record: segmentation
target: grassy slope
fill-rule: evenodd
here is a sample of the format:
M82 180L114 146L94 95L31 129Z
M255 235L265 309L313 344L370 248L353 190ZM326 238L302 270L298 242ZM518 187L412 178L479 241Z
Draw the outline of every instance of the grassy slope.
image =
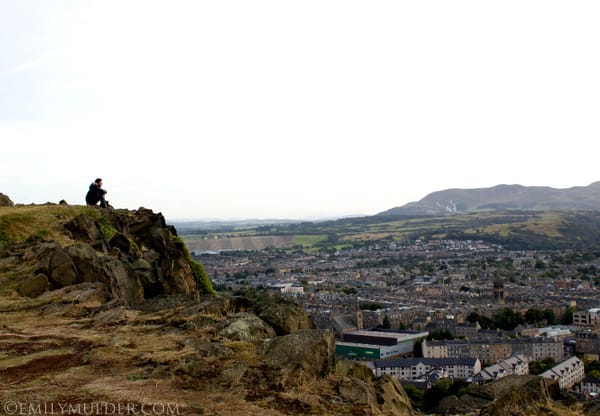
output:
M31 205L29 206L0 207L0 242L20 243L25 241L29 238L39 238L55 240L61 243L66 243L68 238L63 231L63 224L80 214L85 213L95 217L99 216L98 210L85 206L40 205Z
M284 246L277 238L287 235L294 236L293 243L309 248L327 240L327 236L336 235L340 242L373 241L388 238L396 240L441 238L480 239L507 245L513 244L521 248L550 248L569 247L575 244L581 246L600 247L600 213L590 212L547 211L543 212L521 211L509 211L466 214L448 216L407 218L371 217L347 219L320 223L307 223L290 226L279 226L275 228L273 234L247 237L243 244L222 234L212 248L255 249L259 247L258 241L263 241L270 236L274 247L285 248L290 244L287 240ZM185 235L186 242L193 245L194 236Z

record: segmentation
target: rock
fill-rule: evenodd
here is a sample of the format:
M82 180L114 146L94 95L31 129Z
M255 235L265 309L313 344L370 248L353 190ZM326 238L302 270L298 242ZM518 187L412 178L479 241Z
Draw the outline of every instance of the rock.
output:
M383 415L412 416L417 414L414 410L408 397L397 378L386 375L378 380L375 387L377 398L378 407Z
M475 413L479 414L480 410L489 405L490 401L482 398L467 394L462 396L459 398L453 395L442 398L436 407L435 412L439 414L445 415L466 414Z
M14 204L13 202L8 196L1 193L0 194L0 206L3 207L9 207L14 206Z
M134 320L138 316L139 312L134 310L128 309L125 307L117 307L106 311L101 312L94 316L92 320L94 325L116 325L125 323Z
M334 373L339 376L356 378L360 380L368 382L372 381L374 377L373 373L367 366L357 362L348 360L337 360L335 364L335 368Z
M376 400L375 392L373 387L360 379L344 377L338 386L338 391L341 397L345 400L365 405L372 405Z
M285 388L298 385L324 377L333 369L335 352L335 342L332 333L326 330L305 330L274 338L266 342L263 351L266 363L271 367L279 371L278 380L274 380L275 384Z
M101 282L110 285L110 280L106 274L101 260L96 251L89 244L83 243L77 243L65 248L65 251L71 259L77 271L80 282Z
M368 414L379 415L414 416L418 414L413 408L411 402L400 383L397 379L386 375L375 382L365 374L365 379L343 376L338 385L338 392L343 399L368 408ZM358 370L358 365L351 370ZM338 367L335 372L339 372ZM359 375L363 371L358 371Z
M107 256L104 260L104 264L103 267L110 282L111 292L114 298L119 298L124 300L128 306L140 303L144 301L144 288L139 279L128 264L120 262L120 261Z
M40 296L40 299L50 301L54 303L76 304L83 307L94 308L104 304L110 300L110 295L105 284L97 282L91 283L83 283L69 286L59 289L47 292Z
M90 216L82 214L75 217L64 225L65 229L71 232L73 238L85 242L91 243L103 240L104 237L99 227L96 223Z
M51 243L44 243L40 245L37 255L40 259L36 267L36 272L45 274L53 287L58 288L78 283L78 277L76 268L71 258L56 242Z
M269 304L260 309L258 316L276 330L277 335L285 335L304 330L317 328L311 316L306 313L304 309L294 303L285 300L281 300L274 304Z
M275 331L263 321L253 314L247 313L241 313L220 323L217 328L219 335L234 341L245 341L253 343L261 342L266 339L275 337Z
M129 240L124 234L120 233L116 233L109 241L109 246L112 248L118 248L121 252L128 255L131 249L131 244Z
M553 398L560 398L560 390L557 381L543 378L538 376L529 375L527 376L509 376L490 384L481 387L489 386L493 388L486 391L494 391L496 394L493 403L484 408L480 413L481 416L499 416L509 414L528 414L541 405L547 405L553 402Z
M47 276L41 273L39 273L34 276L28 278L22 281L17 288L17 292L22 296L33 298L37 297L48 290L50 286L48 280Z
M84 317L89 317L92 310L98 309L109 301L110 295L105 285L101 283L81 283L46 292L37 298L43 301L52 302L42 308L40 312L41 315L57 314L63 316L83 318Z

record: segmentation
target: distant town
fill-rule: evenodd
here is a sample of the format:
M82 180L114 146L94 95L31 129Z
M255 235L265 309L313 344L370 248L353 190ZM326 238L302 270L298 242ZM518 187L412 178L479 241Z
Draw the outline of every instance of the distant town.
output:
M600 367L596 365L600 355L600 253L568 250L511 250L484 240L422 239L400 242L389 239L354 247L314 250L268 248L251 251L236 250L193 252L194 257L201 262L218 290L239 293L249 290L266 292L293 299L311 314L319 328L335 331L337 338L336 353L340 356L363 361L377 375L390 374L399 378L404 384L426 389L443 377L477 384L512 374L535 374L558 380L560 387L584 399L597 396L600 389Z

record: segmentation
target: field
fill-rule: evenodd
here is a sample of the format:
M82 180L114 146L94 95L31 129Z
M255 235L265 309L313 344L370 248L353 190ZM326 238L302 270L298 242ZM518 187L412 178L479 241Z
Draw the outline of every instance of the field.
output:
M190 251L208 251L231 250L261 250L269 247L278 248L291 248L294 240L294 236L290 235L277 236L279 235L263 236L227 237L199 238L192 236L185 236L184 234L183 238L187 246Z
M508 248L519 249L549 249L595 247L600 247L600 212L554 211L539 212L525 211L506 211L426 217L376 217L351 218L334 221L319 222L250 227L234 232L230 229L221 231L215 230L198 235L183 233L183 237L190 249L200 251L229 249L258 250L268 247L281 248L289 248L300 246L306 250L323 248L338 249L342 246L357 245L379 240L408 241L418 239L428 240L433 239L482 240L503 245Z

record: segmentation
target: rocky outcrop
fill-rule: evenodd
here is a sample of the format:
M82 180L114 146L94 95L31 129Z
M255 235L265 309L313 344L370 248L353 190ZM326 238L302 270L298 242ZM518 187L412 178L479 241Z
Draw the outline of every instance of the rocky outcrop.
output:
M555 404L555 400L560 398L560 390L557 382L532 375L524 376L509 376L496 381L473 388L470 392L460 397L450 396L443 399L435 410L436 413L450 415L475 413L484 416L498 416L510 414L539 414L539 410Z
M33 297L39 296L44 290L54 290L83 283L100 283L105 287L113 300L119 299L129 306L160 295L193 295L198 288L187 249L177 236L176 230L166 224L163 216L143 208L136 211L124 210L65 207L56 218L56 223L50 226L57 231L48 239L41 238L35 233L23 243L11 244L10 253L17 253L25 268L25 261L33 263L31 277L20 284L18 291L24 296ZM49 282L44 286L41 275Z
M19 356L10 371L2 371L2 376L23 390L24 383L42 377L47 380L60 373L61 381L74 379L75 387L50 386L52 400L69 397L79 400L78 386L85 392L125 382L128 388L168 388L178 390L168 396L187 402L187 411L202 402L201 414L245 414L414 415L399 383L389 378L375 379L366 367L356 366L340 375L335 372L335 343L331 331L317 330L311 317L300 307L292 302L262 293L231 298L224 296L197 296L196 281L200 267L192 261L183 243L161 215L145 209L135 211L49 205L35 208L44 217L34 226L17 222L24 217L18 212L11 218L4 216L2 224L2 271L7 273L11 287L3 291L13 298L2 304L4 338L0 335L0 349ZM32 331L25 348L12 337L24 338L23 327ZM30 363L21 366L21 352L32 352ZM52 347L57 351L48 357L35 355ZM129 381L153 378L146 387ZM113 400L116 389L102 393ZM14 334L5 322L19 329ZM22 324L25 313L31 324Z
M302 308L291 302L282 299L275 303L268 303L265 305L258 305L257 312L259 317L273 327L278 335L285 335L304 330L316 328L313 320L310 315L306 314Z
M415 416L418 414L414 410L408 396L397 379L389 376L385 376L379 379L375 379L372 372L366 367L360 364L346 361L336 364L336 374L341 377L337 384L337 389L341 398L356 405L364 408L369 414L376 415Z
M0 193L0 207L7 207L14 206L14 204L12 200L6 195L5 195L2 193Z
M248 313L240 313L227 320L223 321L217 325L218 334L228 339L235 341L244 341L254 343L258 343L276 336L275 332L272 327L271 327L255 315Z
M276 384L284 388L298 385L308 381L324 377L333 369L335 353L335 341L331 332L323 330L305 330L291 334L277 337L268 341L265 345L263 352L269 366L279 371Z
M45 275L40 273L33 276L27 278L19 283L17 290L18 293L23 296L34 298L49 290L49 284L48 279Z

